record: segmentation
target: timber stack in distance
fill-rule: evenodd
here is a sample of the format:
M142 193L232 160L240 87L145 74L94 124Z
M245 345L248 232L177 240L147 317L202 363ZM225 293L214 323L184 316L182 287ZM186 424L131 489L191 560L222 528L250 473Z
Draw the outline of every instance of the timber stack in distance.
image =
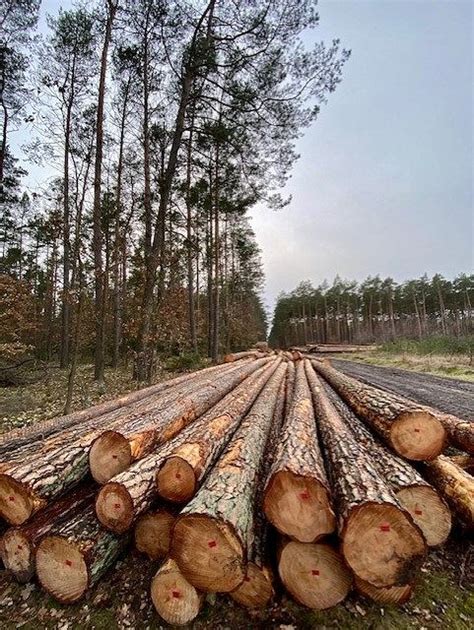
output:
M454 521L467 531L474 529L473 424L347 376L332 367L329 362L305 358L301 351L281 352L262 347L227 355L222 364L187 374L88 409L0 435L0 555L11 578L23 583L36 577L43 589L62 603L78 602L131 548L158 565L151 583L143 583L160 618L176 626L191 622L205 606L205 593L221 593L248 609L267 607L282 589L300 604L319 611L340 604L351 591L381 604L401 604L416 594L416 580L430 547L445 543Z

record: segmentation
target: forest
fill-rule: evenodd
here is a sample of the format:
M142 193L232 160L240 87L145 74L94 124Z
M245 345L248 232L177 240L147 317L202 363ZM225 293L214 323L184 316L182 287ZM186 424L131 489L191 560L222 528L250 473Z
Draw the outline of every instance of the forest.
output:
M357 343L388 342L399 338L421 340L432 337L460 338L470 340L471 356L474 350L474 312L473 308L474 292L474 275L460 274L451 281L436 273L431 279L426 275L397 284L392 278L369 277L362 282L349 281L336 277L331 285L326 281L315 288L309 281L301 282L291 293L283 293L278 297L269 341L278 348L311 343Z
M105 365L117 366L125 357L132 357L136 378L149 379L158 353L193 353L215 359L224 352L244 348L265 337L267 321L261 298L263 278L259 249L249 222L249 210L261 203L278 211L290 201L280 194L296 159L295 142L340 81L348 53L337 40L308 47L300 33L319 24L314 2L288 1L254 2L110 0L69 4L44 20L39 0L1 0L0 16L2 129L0 140L0 292L1 296L0 351L4 361L15 363L27 355L69 367L84 359L94 360L95 379L102 383Z

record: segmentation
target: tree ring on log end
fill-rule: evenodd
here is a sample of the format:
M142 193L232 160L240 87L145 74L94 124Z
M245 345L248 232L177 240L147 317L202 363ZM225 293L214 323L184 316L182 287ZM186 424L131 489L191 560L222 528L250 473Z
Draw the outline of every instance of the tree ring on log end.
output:
M396 585L404 585L410 582L422 563L426 548L424 539L421 532L404 511L391 504L367 503L353 510L346 522L342 535L342 552L347 562L357 576L378 588Z
M167 459L156 475L156 483L158 492L161 497L175 503L181 503L189 501L194 495L196 490L196 479L193 467L184 459L178 456L174 456Z
M93 442L89 452L89 465L91 473L95 481L101 484L105 484L115 476L126 470L132 464L132 455L129 441L119 433L114 431L105 431L102 435Z
M452 523L451 512L447 506L434 489L428 486L419 485L421 486L412 486L400 489L397 493L397 497L403 506L410 514L416 524L421 530L429 546L436 546L445 542L449 535Z
M28 539L20 530L14 528L6 531L2 538L0 547L2 560L6 569L12 572L16 579L21 582L26 582L31 578L34 572L33 565L33 558L31 545Z
M302 542L313 542L335 530L335 517L330 505L327 489L320 482L315 479L300 476L288 471L279 471L271 479L266 490L264 500L264 511L269 521L282 533Z
M239 604L249 609L264 608L268 605L274 593L271 578L268 570L261 568L252 562L247 565L247 574L243 581L235 590L230 593L231 597Z
M7 522L13 525L19 525L27 521L33 513L34 503L30 494L23 484L6 474L0 475L0 513Z
M393 423L390 430L390 440L395 450L404 457L411 460L430 460L437 456L442 450L444 446L446 438L446 432L441 422L432 414L423 410L415 411L401 413Z
M378 588L363 580L355 576L355 586L357 591L362 595L371 600L384 604L393 605L397 604L400 605L408 601L412 593L413 588L412 584L408 584L400 586L395 586Z
M292 541L284 546L279 559L278 568L281 579L285 587L298 602L310 608L321 610L332 607L343 601L351 589L352 581L352 576L339 553L327 544L317 543L309 544Z
M134 509L133 502L128 492L122 484L113 482L109 482L100 491L96 499L95 508L97 517L103 526L116 533L123 533L130 528L133 521L134 513Z
M173 531L170 551L170 555L177 563L185 578L198 589L213 592L228 592L233 590L243 581L245 574L242 546L232 526L229 524L209 516L197 514L189 514L178 518Z
M168 623L174 625L184 625L192 621L199 613L201 602L201 597L194 587L185 579L179 570L174 561L168 560L160 569L154 577L151 584L151 597L156 610L161 617Z
M88 587L89 579L87 567L82 554L76 545L59 536L48 536L41 541L36 553L36 570L39 581L43 588L55 598L64 603L71 603L80 599Z
M139 551L146 554L150 559L155 560L168 556L172 528L176 519L174 515L167 511L162 510L160 511L147 513L140 517L136 523L134 535L135 539L135 545Z

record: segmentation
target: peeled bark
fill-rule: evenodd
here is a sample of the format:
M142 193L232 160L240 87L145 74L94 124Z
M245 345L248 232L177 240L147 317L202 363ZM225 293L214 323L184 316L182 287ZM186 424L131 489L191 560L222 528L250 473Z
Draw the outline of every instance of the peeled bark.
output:
M425 469L429 480L434 485L447 501L461 521L465 523L469 529L474 529L474 478L451 461L447 457L439 456L434 460L426 464Z
M313 542L335 530L335 517L330 504L329 489L322 455L318 443L313 406L306 376L304 361L298 361L293 396L281 433L274 461L265 490L263 506L266 517L280 532L302 542Z
M78 601L90 587L94 585L115 562L128 541L126 536L119 537L101 528L95 516L93 508L89 507L67 520L42 539L36 551L36 569L38 578L41 585L49 594L62 603L70 603Z
M171 532L176 520L176 514L166 508L162 507L146 513L139 518L135 526L134 533L135 546L139 552L146 554L152 560L158 560L168 557Z
M443 543L448 538L451 528L451 512L434 488L407 462L392 453L377 440L372 435L358 418L334 391L326 384L321 383L329 399L339 414L356 438L358 442L370 455L370 463L381 478L385 481L402 505L410 514L412 518L421 530L429 546L436 546Z
M363 383L336 370L326 363L314 361L313 366L357 414L378 434L400 455L407 459L420 460L430 460L437 456L444 448L446 433L440 421L431 413L423 407L389 392Z
M254 503L258 474L273 416L280 386L285 375L286 365L280 364L261 392L252 408L239 427L219 460L207 477L201 488L193 499L180 514L173 530L170 552L170 557L176 561L184 577L200 590L215 592L230 592L245 579L246 549L254 527Z
M189 623L198 615L202 605L203 597L184 577L180 571L176 563L169 558L160 568L152 580L151 589L151 597L155 608L159 615L168 623L174 625L184 625Z
M53 503L38 513L32 521L25 525L8 529L2 538L0 546L1 555L5 568L20 582L26 582L31 579L34 574L34 554L39 540L60 523L76 514L92 501L96 490L95 486L88 485L82 487Z
M378 588L367 582L365 582L356 576L355 579L355 587L358 593L367 598L380 604L395 605L401 605L407 602L410 598L413 591L413 584L408 584L400 586L394 586L382 588Z
M273 372L277 369L281 360L277 359L268 369L261 373L254 374L232 392L233 400L226 398L225 403L219 403L206 414L207 420L206 424L201 424L186 443L176 448L163 464L157 474L156 480L158 493L163 499L178 503L188 502L194 495L199 487L202 480L215 463L223 449L260 393ZM285 366L279 368L279 373L286 370Z
M352 576L341 555L329 545L320 543L305 543L289 541L284 546L280 553L278 568L279 574L283 584L296 601L312 609L321 610L329 608L343 601L351 589L352 581Z
M318 428L326 456L332 491L337 510L339 535L342 543L341 550L347 563L358 577L378 587L408 584L421 564L425 553L425 542L420 531L381 477L376 472L371 462L371 454L364 449L344 422L326 395L322 384L308 362L307 373L316 412Z

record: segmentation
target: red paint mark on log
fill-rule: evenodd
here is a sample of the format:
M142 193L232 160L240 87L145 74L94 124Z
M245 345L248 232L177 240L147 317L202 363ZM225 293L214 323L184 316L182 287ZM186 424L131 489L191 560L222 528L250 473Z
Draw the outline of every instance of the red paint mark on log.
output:
M113 456L112 454L112 458L114 459L117 459L118 457L118 456L114 454Z
M320 574L319 570L313 569L311 572L313 576L319 576Z
M414 513L417 515L421 515L423 514L422 510L421 510L417 508L417 509L414 510Z
M172 593L173 598L181 598L181 592L179 591L173 590Z
M23 549L22 545L18 545L17 548L18 550L22 550Z
M217 542L215 540L211 540L208 542L208 546L209 548L213 548L217 546Z
M304 491L299 494L301 495L299 495L301 499L305 500L310 498L310 495L307 489L304 490Z
M66 565L70 567L72 566L72 561L71 561L67 559L65 562Z
M9 500L10 502L14 502L15 501L15 497L13 496L9 496Z
M177 478L175 479L181 479L181 475L180 473L176 473L175 477Z
M246 576L244 579L245 582L249 582L251 581L250 577Z
M414 431L414 432L419 433L420 433L420 429L419 428L415 428Z
M385 532L390 532L390 524L386 523L384 523L380 525L380 531Z
M116 509L120 509L121 505L117 503L115 505L114 503L114 508Z

